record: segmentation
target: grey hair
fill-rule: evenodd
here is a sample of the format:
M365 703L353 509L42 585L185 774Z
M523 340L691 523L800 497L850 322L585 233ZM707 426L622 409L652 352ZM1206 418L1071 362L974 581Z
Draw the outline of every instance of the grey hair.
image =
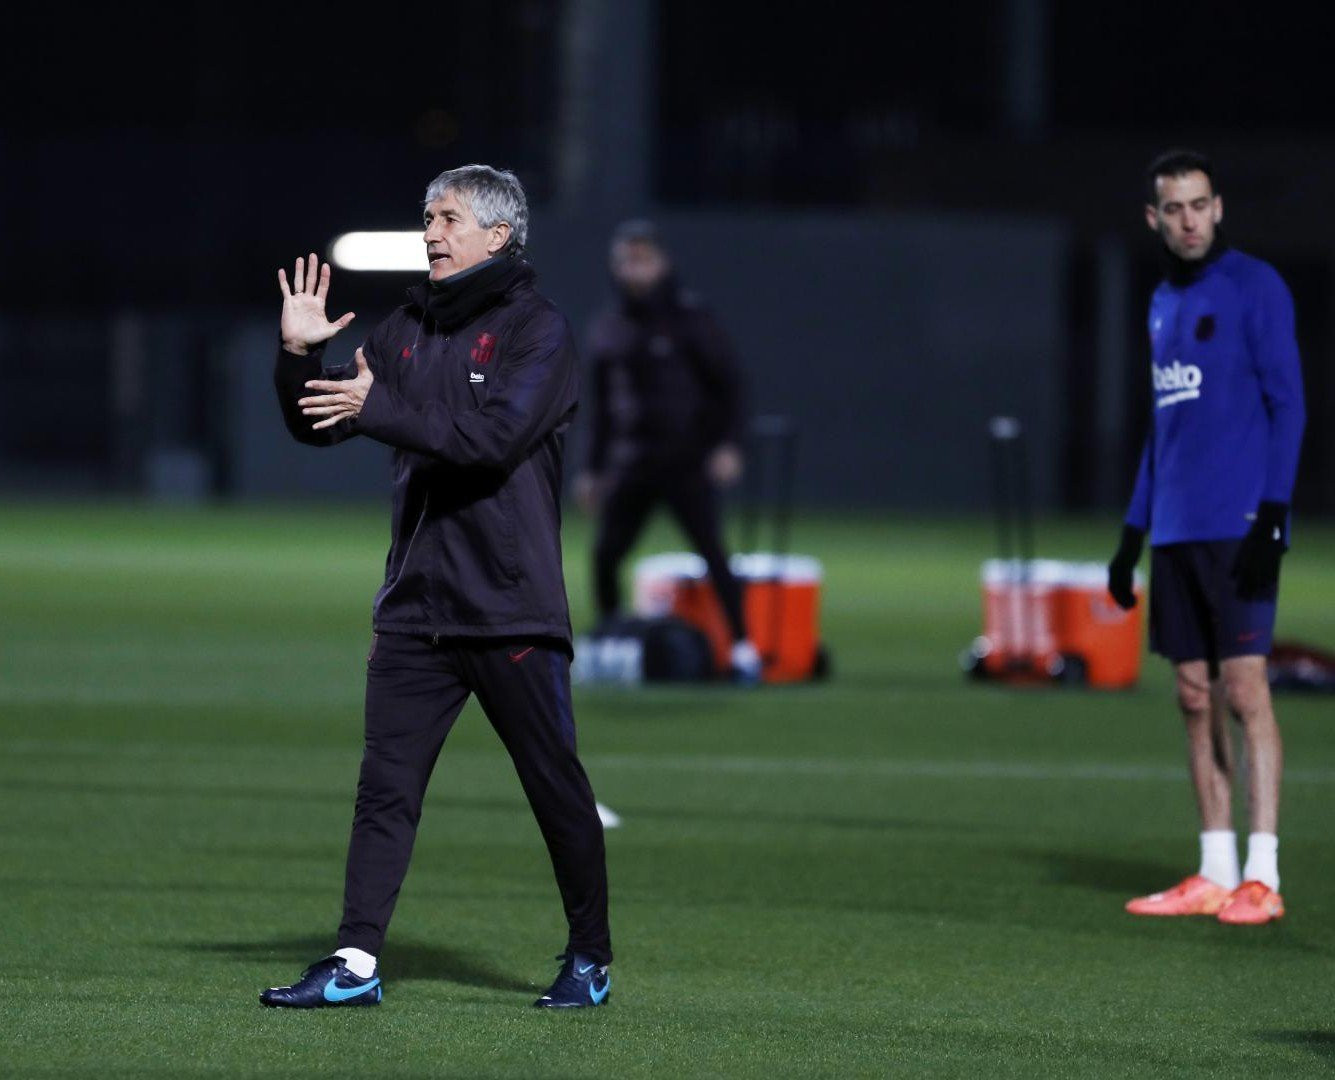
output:
M454 190L469 207L481 228L490 228L503 222L511 226L506 251L512 254L522 251L526 245L528 229L528 208L524 190L514 173L485 165L473 164L447 170L436 177L427 187L424 205L443 197L449 191Z

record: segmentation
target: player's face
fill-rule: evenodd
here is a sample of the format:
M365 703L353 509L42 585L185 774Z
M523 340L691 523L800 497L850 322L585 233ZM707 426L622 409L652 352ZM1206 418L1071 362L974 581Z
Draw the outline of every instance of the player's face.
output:
M451 189L442 196L428 204L424 212L424 235L430 267L429 276L432 281L440 281L475 266L501 251L510 238L509 224L501 223L490 228L480 227L471 209L455 190Z
M667 257L656 244L639 240L616 242L612 248L610 258L611 269L614 279L621 288L632 295L638 296L647 294L665 278L670 267Z
M1188 261L1203 258L1209 251L1214 241L1216 229L1223 216L1222 198L1213 192L1209 178L1202 171L1194 171L1178 176L1165 176L1155 179L1156 203L1145 207L1146 221L1150 228L1158 233L1169 250L1178 257Z

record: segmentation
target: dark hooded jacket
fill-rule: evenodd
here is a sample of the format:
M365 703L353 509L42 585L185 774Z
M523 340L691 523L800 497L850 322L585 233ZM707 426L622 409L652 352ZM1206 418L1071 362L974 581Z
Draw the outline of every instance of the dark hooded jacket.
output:
M297 405L307 380L321 377L321 349L301 357L280 350L274 382L287 428L300 442L323 447L360 434L394 447L392 533L384 584L375 598L373 625L377 631L448 637L558 638L570 647L570 624L561 564L560 507L563 438L577 406L577 356L572 334L563 316L533 288L534 270L521 258L500 256L436 285L428 284L409 289L409 301L376 327L363 349L375 380L358 418L318 432Z

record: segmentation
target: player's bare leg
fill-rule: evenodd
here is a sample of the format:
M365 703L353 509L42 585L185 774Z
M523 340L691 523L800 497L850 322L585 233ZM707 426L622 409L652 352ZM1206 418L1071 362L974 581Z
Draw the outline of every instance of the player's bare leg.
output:
M1166 891L1131 900L1125 907L1131 914L1155 916L1217 915L1238 885L1236 838L1231 824L1231 788L1233 761L1224 688L1221 682L1212 683L1206 660L1179 662L1175 668L1178 707L1184 722L1187 737L1189 766L1201 821L1201 862L1199 871Z
M1243 656L1222 661L1221 671L1228 707L1243 727L1248 763L1249 778L1248 805L1252 832L1275 833L1277 828L1283 762L1282 741L1273 708L1266 669L1266 658L1261 656Z
M1243 656L1222 661L1221 676L1229 709L1242 725L1249 767L1248 802L1251 829L1242 883L1219 914L1220 921L1233 924L1259 925L1283 916L1285 910L1279 892L1277 823L1283 762L1282 743L1272 704L1264 656Z
M1197 799L1202 832L1232 830L1231 796L1233 757L1228 728L1228 714L1223 687L1210 681L1207 661L1195 660L1176 665L1177 702L1186 728L1190 771Z

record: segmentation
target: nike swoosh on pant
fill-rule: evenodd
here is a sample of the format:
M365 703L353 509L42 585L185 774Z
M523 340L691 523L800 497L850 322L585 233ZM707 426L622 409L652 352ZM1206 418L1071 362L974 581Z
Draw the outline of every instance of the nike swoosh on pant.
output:
M531 646L517 653L513 653L509 654L509 660L513 663L519 663L528 655L535 650L535 646Z

